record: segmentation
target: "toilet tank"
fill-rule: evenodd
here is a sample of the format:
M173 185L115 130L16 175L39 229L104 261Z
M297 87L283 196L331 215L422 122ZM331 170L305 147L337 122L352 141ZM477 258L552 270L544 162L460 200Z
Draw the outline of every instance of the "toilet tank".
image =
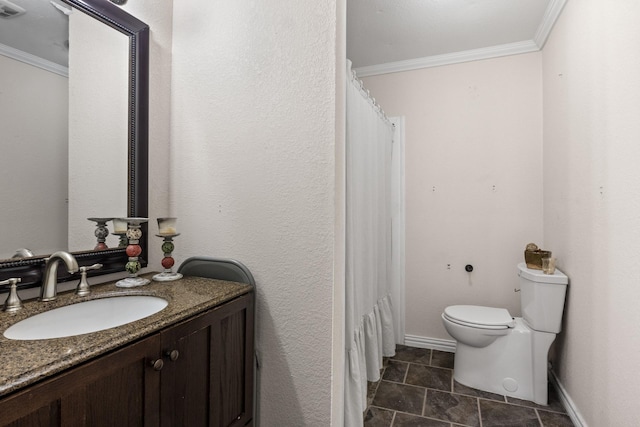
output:
M518 268L522 317L531 328L537 331L560 333L568 278L564 273L557 269L554 274L545 274L540 270L531 269L527 268L525 263L519 263Z

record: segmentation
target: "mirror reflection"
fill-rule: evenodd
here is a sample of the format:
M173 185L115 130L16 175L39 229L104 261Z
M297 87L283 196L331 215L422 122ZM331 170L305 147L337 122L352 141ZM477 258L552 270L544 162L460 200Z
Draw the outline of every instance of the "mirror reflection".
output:
M0 93L0 109L3 125L3 155L0 159L0 218L3 230L0 246L0 259L11 258L19 248L28 248L36 255L45 255L61 249L72 251L92 250L96 245L96 223L86 218L127 216L128 151L129 37L60 1L12 0L2 3L0 22L0 72L6 80ZM110 234L105 243L110 247L118 247L118 237ZM107 225L113 233L113 225L110 221Z

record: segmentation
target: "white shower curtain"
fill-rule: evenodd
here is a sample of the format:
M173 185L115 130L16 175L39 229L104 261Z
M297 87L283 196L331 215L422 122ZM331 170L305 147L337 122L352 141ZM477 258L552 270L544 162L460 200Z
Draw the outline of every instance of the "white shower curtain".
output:
M346 162L347 166L346 217L346 314L345 345L346 349L345 384L345 427L363 427L363 413L367 405L367 381L379 381L383 356L394 356L395 344L390 291L391 281L391 157L394 129L391 123L355 76L348 61L348 73L346 95Z

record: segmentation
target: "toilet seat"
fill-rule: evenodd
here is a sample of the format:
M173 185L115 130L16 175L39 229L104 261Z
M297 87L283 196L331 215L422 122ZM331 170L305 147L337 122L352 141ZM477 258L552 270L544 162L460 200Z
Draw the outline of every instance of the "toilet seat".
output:
M444 317L451 322L464 326L481 329L498 330L512 328L515 326L515 321L506 309L490 307L466 305L447 306L444 311Z

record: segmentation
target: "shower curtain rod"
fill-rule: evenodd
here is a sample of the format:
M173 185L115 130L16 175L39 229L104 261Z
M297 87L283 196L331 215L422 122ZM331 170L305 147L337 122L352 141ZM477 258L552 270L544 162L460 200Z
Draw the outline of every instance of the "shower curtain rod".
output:
M373 107L384 120L389 123L395 126L391 121L384 111L382 107L377 103L375 99L371 94L369 90L364 87L364 83L358 77L356 71L352 67L352 62L349 60L347 60L347 72L350 76L351 80L358 86L359 91L362 95Z

